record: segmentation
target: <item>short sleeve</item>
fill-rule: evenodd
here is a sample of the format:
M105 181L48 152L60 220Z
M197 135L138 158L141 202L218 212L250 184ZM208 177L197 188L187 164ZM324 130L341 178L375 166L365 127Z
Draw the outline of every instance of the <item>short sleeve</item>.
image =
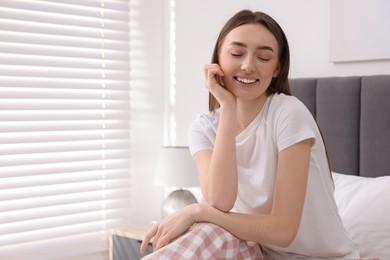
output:
M278 152L279 152L303 140L313 138L313 146L316 140L316 132L317 126L315 121L308 109L304 105L304 104L294 97L287 100L289 101L284 103L276 110L275 121L275 133L276 141L278 148Z
M209 120L206 116L200 115L191 123L188 132L188 138L189 148L192 155L202 150L209 149L213 149L215 140L216 132L216 126L214 126L213 122Z

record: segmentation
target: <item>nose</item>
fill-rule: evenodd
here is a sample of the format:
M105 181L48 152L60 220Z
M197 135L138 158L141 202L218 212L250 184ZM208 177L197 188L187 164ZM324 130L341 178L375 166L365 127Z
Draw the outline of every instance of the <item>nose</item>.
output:
M254 70L254 66L253 59L252 57L248 55L245 59L244 58L241 65L241 69L246 72L253 72Z

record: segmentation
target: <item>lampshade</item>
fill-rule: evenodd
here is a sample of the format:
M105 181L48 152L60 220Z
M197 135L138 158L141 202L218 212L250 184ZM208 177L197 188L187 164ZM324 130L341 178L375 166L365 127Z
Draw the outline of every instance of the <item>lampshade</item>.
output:
M155 179L154 181L155 185L167 187L186 188L199 186L198 173L195 164L191 155L188 147L184 146L163 146L160 150L160 154L157 163Z

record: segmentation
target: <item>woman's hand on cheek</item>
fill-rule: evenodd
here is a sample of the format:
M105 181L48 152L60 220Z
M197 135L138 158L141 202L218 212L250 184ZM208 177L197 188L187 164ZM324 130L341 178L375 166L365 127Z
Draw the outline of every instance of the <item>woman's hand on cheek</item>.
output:
M153 244L153 250L155 251L163 247L187 231L193 224L196 220L194 218L194 211L197 204L192 204L179 210L168 216L162 220L151 229L147 234L142 242L140 250L141 254L145 251L147 246L151 240Z
M209 91L217 100L221 105L225 102L235 102L235 98L232 93L227 90L225 85L223 81L224 73L221 68L218 64L206 64L204 67L205 78L205 82L206 86Z

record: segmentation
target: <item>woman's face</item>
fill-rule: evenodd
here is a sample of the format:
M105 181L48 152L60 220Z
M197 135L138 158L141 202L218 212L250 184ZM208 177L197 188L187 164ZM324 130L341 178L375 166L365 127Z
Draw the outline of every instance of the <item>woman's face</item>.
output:
M239 99L247 100L248 99L257 99L266 96L266 91L270 84L273 77L277 76L279 71L278 56L279 49L277 41L271 32L262 25L258 24L245 24L234 29L226 36L222 43L219 56L220 66L224 73L223 82L228 90Z

